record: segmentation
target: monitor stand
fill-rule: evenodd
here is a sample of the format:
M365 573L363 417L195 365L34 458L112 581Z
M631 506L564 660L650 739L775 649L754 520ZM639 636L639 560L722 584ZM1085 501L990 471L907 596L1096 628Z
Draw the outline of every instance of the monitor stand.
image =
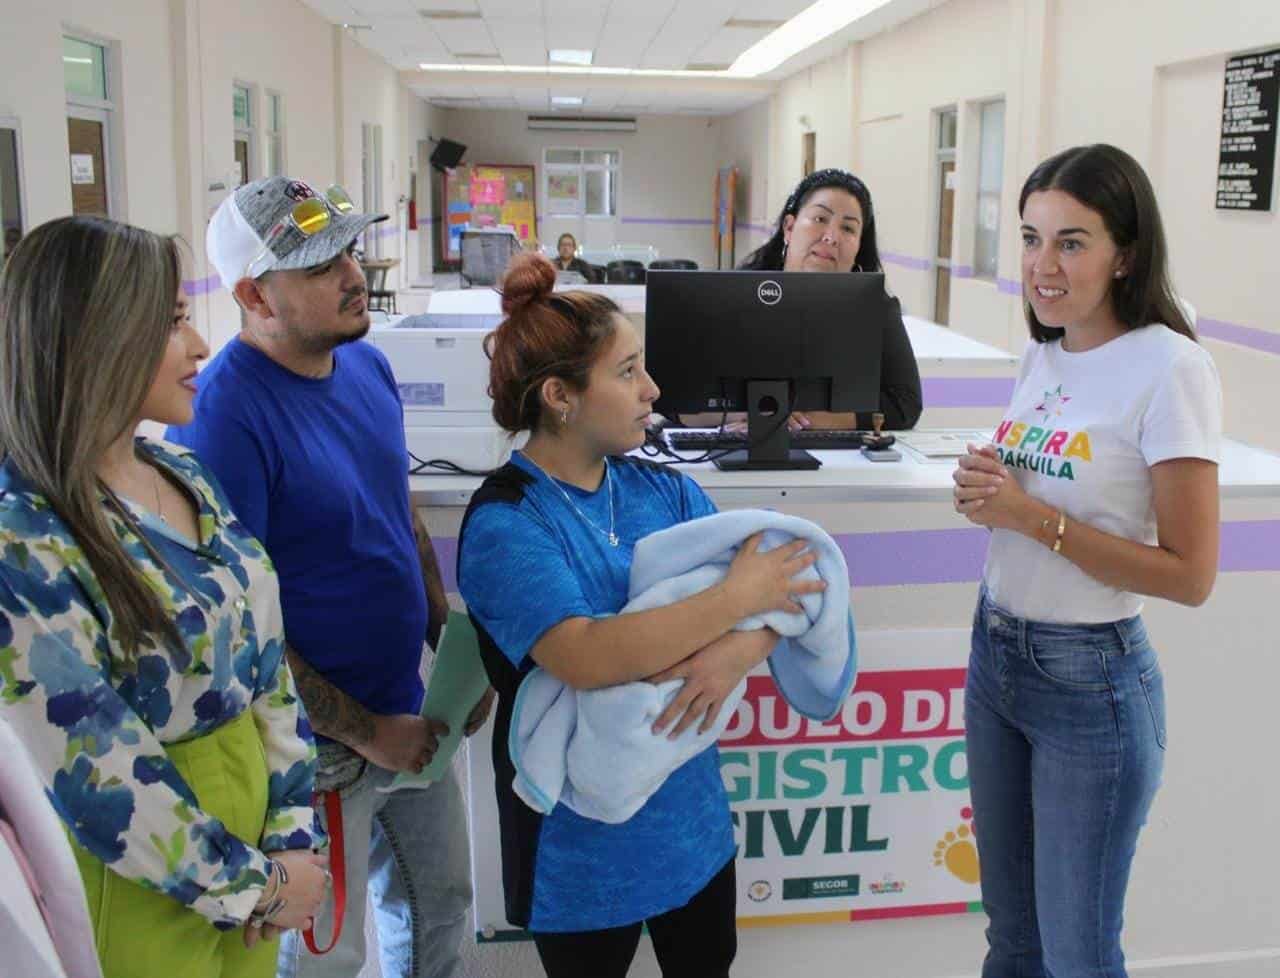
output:
M790 434L785 420L780 421L779 414L791 401L789 380L760 380L747 382L748 418L748 450L735 451L715 460L715 466L725 471L797 470L817 470L822 463L807 451L790 449Z

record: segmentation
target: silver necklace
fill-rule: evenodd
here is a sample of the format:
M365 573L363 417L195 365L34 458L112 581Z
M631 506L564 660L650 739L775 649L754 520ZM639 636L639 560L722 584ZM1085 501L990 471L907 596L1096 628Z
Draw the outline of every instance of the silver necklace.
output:
M156 512L162 522L169 523L164 512L160 490L160 478L158 473L154 466L150 466L156 503Z
M588 517L574 502L570 496L560 484L553 478L534 460L525 453L525 456L551 484L557 488L565 500L583 521L605 536L611 546L616 547L620 546L620 541L614 529L614 505L610 466L606 457L605 462L606 475L605 480L608 493L610 522L608 532Z

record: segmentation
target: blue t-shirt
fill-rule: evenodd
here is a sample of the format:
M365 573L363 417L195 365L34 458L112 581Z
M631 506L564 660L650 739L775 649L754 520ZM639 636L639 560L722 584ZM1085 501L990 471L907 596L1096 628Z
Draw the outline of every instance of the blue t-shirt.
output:
M716 511L697 483L672 470L629 458L610 458L615 530L621 545L609 545L610 505L606 481L593 493L551 479L518 451L512 458L518 489L469 510L459 545L459 587L473 618L516 670L527 669L529 651L550 628L571 617L603 617L618 612L625 604L635 542L649 534ZM508 892L508 909L533 931L556 932L604 929L643 920L687 904L734 855L732 824L714 745L677 769L637 813L623 824L608 824L586 818L559 804L520 845L533 850L515 859L504 831L504 861L508 890L515 884L511 872L532 873L529 906L513 906ZM507 785L499 784L500 804L519 805ZM495 750L505 751L506 732L495 731Z
M221 482L237 516L264 545L279 575L286 640L321 676L378 714L417 713L423 690L419 670L427 629L427 602L411 517L402 409L391 370L382 354L365 341L336 348L333 373L319 379L296 375L237 337L200 373L193 424L167 430L167 439L191 447Z

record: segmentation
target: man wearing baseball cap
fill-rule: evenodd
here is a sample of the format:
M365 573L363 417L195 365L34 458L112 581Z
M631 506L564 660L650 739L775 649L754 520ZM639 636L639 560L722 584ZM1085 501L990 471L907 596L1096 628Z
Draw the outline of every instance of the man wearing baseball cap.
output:
M436 637L449 609L430 541L410 505L402 410L394 378L383 354L360 340L369 330L365 276L352 255L357 235L388 216L360 214L338 186L321 192L300 181L276 176L241 186L218 207L207 230L207 254L242 310L242 330L199 375L194 423L168 432L169 439L191 447L219 478L239 519L263 542L279 574L289 664L319 743L318 790L326 793L322 813L344 872L346 911L334 920L339 884L304 948L297 931L284 935L279 964L280 976L353 976L363 967L365 892L370 890L377 905L382 971L387 978L412 975L452 978L461 974L459 948L471 895L465 808L453 773L427 788L383 793L397 772L422 770L447 727L419 715L423 694L420 667L425 639ZM470 716L467 733L482 724L492 699L488 695ZM314 953L336 930L342 934L330 953Z

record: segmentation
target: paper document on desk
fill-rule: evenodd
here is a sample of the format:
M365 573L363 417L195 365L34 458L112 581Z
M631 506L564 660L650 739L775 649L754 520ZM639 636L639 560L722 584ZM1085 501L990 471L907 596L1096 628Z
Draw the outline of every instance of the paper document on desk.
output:
M468 716L489 687L489 681L481 659L477 635L467 613L451 610L438 644L421 712L422 716L442 720L448 725L450 733L442 738L431 762L419 773L400 773L384 791L389 792L405 788L424 788L441 778L450 765L462 739Z
M980 445L991 441L993 431L976 429L945 429L943 430L919 430L897 433L897 441L923 456L928 460L940 460L955 459L967 454L967 445L971 443Z

